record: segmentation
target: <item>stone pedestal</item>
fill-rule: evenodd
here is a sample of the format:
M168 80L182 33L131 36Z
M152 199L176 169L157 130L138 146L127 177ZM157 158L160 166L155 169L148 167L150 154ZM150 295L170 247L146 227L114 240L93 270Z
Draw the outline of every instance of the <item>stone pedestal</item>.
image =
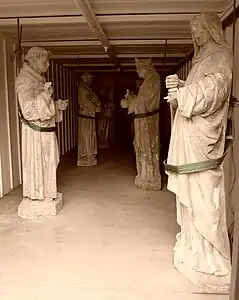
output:
M77 163L77 166L80 167L88 167L97 165L98 161L97 163L97 157L95 156L91 156L93 157L83 158L79 159Z
M202 288L203 292L213 294L229 294L230 290L231 274L229 274L225 276L219 276L198 272L190 268L186 265L185 264L180 262L174 257L174 265L182 275L190 281L196 286L200 288Z
M34 201L27 198L23 198L18 208L18 216L23 219L28 219L33 220L51 216L54 216L58 214L62 208L63 204L63 202L62 193L58 193L56 199L52 201L37 201L39 200Z
M135 186L143 191L160 191L162 189L161 182L161 178L158 180L150 181L141 179L138 175L137 175L135 179Z

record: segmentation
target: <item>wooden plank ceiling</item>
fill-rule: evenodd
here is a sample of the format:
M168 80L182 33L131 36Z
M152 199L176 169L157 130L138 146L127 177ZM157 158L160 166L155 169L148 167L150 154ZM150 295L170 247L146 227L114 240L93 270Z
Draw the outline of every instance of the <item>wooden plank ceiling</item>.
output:
M145 58L151 57L158 70L172 71L192 50L192 44L189 23L192 16L204 11L216 11L223 19L232 8L232 0L108 0L0 0L0 32L17 40L17 18L22 26L22 46L26 48L36 45L43 46L51 51L54 59L61 59L66 66L82 70L91 70L116 69L135 70L134 56Z

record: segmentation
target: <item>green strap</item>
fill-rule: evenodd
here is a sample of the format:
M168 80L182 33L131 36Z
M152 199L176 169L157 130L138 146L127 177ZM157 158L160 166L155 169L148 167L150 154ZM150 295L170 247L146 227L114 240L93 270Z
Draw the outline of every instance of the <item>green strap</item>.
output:
M158 114L160 110L158 109L150 112L135 114L133 114L133 118L143 118L151 116Z
M83 114L78 114L78 117L81 118L87 119L91 119L95 120L97 118L93 116L81 115Z
M23 115L20 109L19 110L19 114L22 121L32 129L36 131L43 132L52 132L56 131L56 127L41 127L33 122L26 120Z
M213 159L196 163L187 164L178 166L172 165L167 164L165 160L164 165L166 171L178 174L187 174L199 172L213 169L218 168L222 163L227 154L229 149L232 145L232 139L226 141L226 146L224 154L219 158L217 159Z

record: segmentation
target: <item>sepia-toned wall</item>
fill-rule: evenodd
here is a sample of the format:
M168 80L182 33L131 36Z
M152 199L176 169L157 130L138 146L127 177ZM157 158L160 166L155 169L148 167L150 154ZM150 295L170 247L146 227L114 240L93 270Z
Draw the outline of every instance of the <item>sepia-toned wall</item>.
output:
M68 108L67 110L63 112L63 121L57 124L57 136L60 154L61 157L71 150L76 147L77 143L77 87L77 78L75 74L71 69L63 67L59 62L52 60L50 62L50 66L46 75L46 80L53 82L53 90L54 88L53 97L54 100L60 99L69 101Z
M1 34L0 36L0 106L0 171L0 197L9 192L14 188L21 184L21 172L20 143L19 124L17 100L16 97L14 84L16 75L16 64L11 61L10 58L15 48L14 40Z

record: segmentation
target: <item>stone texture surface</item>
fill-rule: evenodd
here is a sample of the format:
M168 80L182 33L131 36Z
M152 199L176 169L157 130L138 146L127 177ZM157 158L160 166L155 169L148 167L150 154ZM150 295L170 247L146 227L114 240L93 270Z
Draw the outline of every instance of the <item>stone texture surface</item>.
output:
M174 195L164 190L160 192L143 192L134 187L135 167L135 158L124 157L123 153L115 155L100 155L99 164L91 168L79 168L75 167L76 153L71 153L61 161L59 172L59 188L64 196L64 205L62 211L56 217L33 220L25 220L17 217L17 208L22 198L22 192L21 187L0 200L0 300L128 300L228 300L228 296L195 294L203 291L197 288L182 276L173 266L173 248L175 241L175 234L179 229L176 223Z
M177 203L177 221L181 228L174 250L175 265L182 273L186 277L194 283L212 288L212 292L227 291L229 287L231 274L230 244L228 234L226 215L227 200L225 196L223 164L218 161L217 167L212 169L211 163L216 161L225 154L225 139L228 117L232 78L232 54L229 46L226 42L224 37L220 17L215 13L204 12L199 15L193 17L190 25L194 47L194 57L192 61L192 65L185 82L181 81L176 74L166 77L166 87L168 91L168 100L174 108L178 107L176 111L171 134L167 160L168 180L167 188L175 194ZM183 173L175 171L179 165Z
M46 217L52 216L56 216L60 211L62 209L63 203L62 193L57 193L57 198L53 201L33 201L27 198L23 198L23 199L18 207L18 216L23 219L28 219L33 220Z
M192 269L180 262L174 257L174 265L185 277L190 279L191 282L197 286L202 288L209 293L220 294L229 294L230 290L230 284L228 284L231 280L231 273L225 276L217 276L200 272L198 272Z

